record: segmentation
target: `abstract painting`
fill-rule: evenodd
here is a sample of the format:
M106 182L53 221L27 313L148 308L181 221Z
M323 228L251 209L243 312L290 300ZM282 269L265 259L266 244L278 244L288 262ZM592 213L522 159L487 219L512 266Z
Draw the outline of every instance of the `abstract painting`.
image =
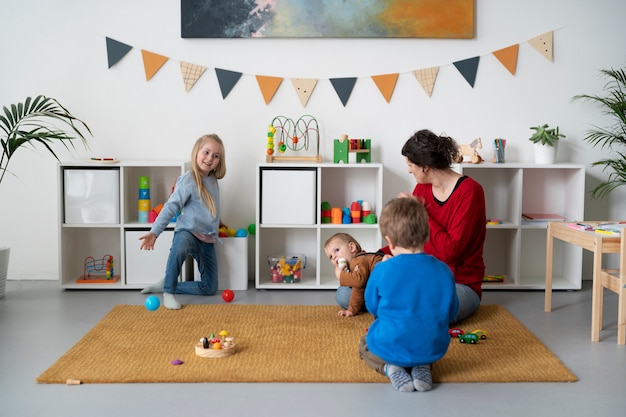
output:
M474 38L474 0L266 0L181 0L181 38L407 38Z

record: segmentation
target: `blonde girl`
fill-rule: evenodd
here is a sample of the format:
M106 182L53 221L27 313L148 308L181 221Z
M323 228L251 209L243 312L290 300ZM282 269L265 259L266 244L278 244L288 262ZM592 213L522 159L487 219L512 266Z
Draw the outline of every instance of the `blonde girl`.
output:
M163 303L166 308L176 310L181 308L180 303L175 299L174 294L212 295L216 293L218 285L218 266L215 245L218 239L220 220L218 180L225 176L226 170L224 144L217 134L208 134L201 137L195 142L191 153L192 169L178 178L174 190L155 221L149 233L140 237L142 250L153 250L157 238L165 229L173 217L178 213L173 239L168 258L164 278L142 290L142 293L163 293ZM182 266L189 254L196 260L201 277L201 281L192 281L178 282Z

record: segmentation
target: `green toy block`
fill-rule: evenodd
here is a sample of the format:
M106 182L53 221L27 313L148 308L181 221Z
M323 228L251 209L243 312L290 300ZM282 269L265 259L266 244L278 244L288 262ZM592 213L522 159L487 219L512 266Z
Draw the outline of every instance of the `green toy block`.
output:
M363 161L370 163L371 161L371 139L360 139L362 147L358 152L349 150L350 143L349 139L334 139L334 155L333 160L335 164L340 162L347 163L350 161L348 156L350 152L356 152L356 162L359 163Z

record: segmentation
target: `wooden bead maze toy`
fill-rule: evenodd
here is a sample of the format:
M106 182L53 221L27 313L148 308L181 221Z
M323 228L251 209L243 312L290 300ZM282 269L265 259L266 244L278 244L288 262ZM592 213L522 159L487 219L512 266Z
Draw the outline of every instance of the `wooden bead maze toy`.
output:
M114 260L112 255L105 255L100 259L96 259L91 256L86 257L84 261L83 275L76 280L77 283L114 283L120 280L120 275L114 275Z
M303 115L295 122L291 119L284 116L276 116L272 121L268 129L267 139L266 162L270 163L279 161L294 162L306 161L321 163L321 156L319 152L319 129L317 121L313 116L307 115ZM312 140L315 140L315 155L284 155L288 150L295 153L308 151ZM275 155L276 149L280 155Z

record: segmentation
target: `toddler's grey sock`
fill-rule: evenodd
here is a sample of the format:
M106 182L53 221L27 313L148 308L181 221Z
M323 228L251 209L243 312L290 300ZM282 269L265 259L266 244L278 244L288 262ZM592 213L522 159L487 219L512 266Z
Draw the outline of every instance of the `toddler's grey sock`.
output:
M405 369L401 367L389 364L386 364L384 368L386 374L389 378L393 386L397 391L402 392L412 392L415 388L411 377Z
M421 366L417 366L412 368L411 373L411 377L413 381L414 388L418 391L422 392L432 390L432 378L431 374L430 365L423 365Z

